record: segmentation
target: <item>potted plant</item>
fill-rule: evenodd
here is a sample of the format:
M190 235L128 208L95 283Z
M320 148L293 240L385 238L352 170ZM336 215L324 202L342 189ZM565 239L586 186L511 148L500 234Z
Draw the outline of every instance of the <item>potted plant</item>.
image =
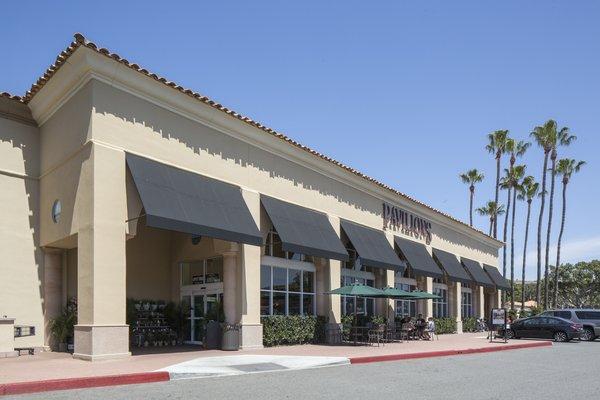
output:
M74 331L74 325L76 324L77 316L77 310L75 300L71 300L63 310L60 315L51 321L51 332L55 339L58 345L58 351L62 352L66 352L68 348L67 342L69 338L73 337Z

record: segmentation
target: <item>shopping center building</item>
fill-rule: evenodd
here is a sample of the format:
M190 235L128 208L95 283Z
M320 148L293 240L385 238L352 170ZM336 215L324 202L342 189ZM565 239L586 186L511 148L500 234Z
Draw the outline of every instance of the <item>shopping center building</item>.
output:
M324 315L331 325L339 324L343 314L416 315L456 318L459 332L464 317L481 316L500 304L500 292L508 286L497 270L499 248L503 243L466 224L213 101L154 74L78 36L24 96L0 95L0 317L19 326L33 326L35 335L15 338L14 347L51 347L50 323L73 297L77 299L78 319L74 336L74 357L92 360L130 355L130 335L126 320L126 299L181 302L192 306L186 337L191 344L203 341L198 322L218 303L227 322L239 324L241 348L262 347L261 316L276 314ZM324 293L354 281L380 288L391 286L440 294L441 300L416 302L331 296Z

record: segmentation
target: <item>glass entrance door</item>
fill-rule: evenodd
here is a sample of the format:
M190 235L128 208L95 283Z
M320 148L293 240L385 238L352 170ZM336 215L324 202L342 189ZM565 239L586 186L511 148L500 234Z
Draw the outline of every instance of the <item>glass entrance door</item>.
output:
M184 312L185 324L184 323L185 342L189 344L202 344L206 333L206 323L211 320L220 321L222 312L221 305L223 296L222 292L212 293L208 293L204 290L189 294L183 295L181 300Z

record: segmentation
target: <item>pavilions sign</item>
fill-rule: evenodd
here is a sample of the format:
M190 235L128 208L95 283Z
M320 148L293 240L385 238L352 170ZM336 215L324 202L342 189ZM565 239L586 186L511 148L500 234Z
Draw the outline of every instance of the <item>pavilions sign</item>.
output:
M428 245L431 241L432 236L431 231L431 223L425 219L417 216L399 208L383 202L383 224L385 229L391 228L405 234L424 240Z

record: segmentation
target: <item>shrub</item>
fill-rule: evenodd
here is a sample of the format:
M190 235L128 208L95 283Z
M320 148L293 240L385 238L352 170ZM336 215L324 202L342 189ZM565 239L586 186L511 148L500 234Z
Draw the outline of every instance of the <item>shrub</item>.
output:
M476 331L477 323L477 318L475 317L468 317L464 319L463 320L463 332L474 332Z
M322 341L324 337L324 331L325 319L321 317L293 315L285 316L282 315L278 316L269 316L260 318L263 325L263 345L268 347L280 345L288 345Z
M443 334L456 333L457 328L456 321L454 318L438 318L434 319L436 327L436 333L439 334Z

